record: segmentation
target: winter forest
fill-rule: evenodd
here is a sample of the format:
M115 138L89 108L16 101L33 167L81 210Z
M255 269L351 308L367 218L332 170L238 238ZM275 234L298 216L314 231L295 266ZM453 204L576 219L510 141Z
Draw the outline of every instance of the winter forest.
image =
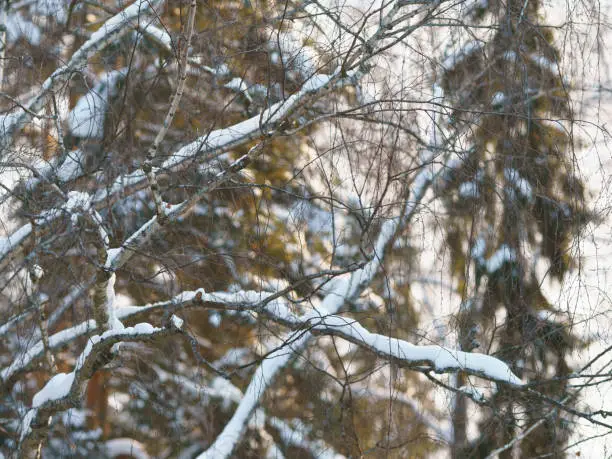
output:
M0 458L456 458L612 457L612 148L608 126L612 123L611 2L539 0L0 0Z

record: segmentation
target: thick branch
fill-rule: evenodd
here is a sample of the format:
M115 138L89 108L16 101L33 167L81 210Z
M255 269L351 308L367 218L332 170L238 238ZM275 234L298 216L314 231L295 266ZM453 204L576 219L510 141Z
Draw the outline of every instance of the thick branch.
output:
M229 456L240 439L245 428L262 395L274 381L279 371L287 365L295 355L300 353L307 345L314 336L309 331L299 330L285 336L283 340L291 349L281 348L269 355L255 372L242 400L232 418L210 448L198 458L224 458ZM417 206L423 198L431 180L431 172L425 168L417 177L414 186L414 195L413 200L407 202L403 215L386 221L382 227L376 242L372 260L362 268L338 278L335 283L332 290L325 297L321 305L316 311L318 316L323 317L334 314L347 302L353 302L371 282L381 265L386 249L414 214Z
M160 4L159 0L138 0L116 15L107 20L73 55L66 65L56 70L45 80L39 93L23 107L27 110L20 110L20 114L12 114L6 117L6 121L0 121L0 158L11 145L13 134L32 118L32 113L36 113L41 110L49 95L53 93L76 72L80 71L90 57L97 53L110 44L114 43L122 36L129 31L129 27L134 20L139 20L142 14L148 14L150 9L152 9Z
M60 373L54 376L33 398L32 407L26 414L21 424L19 444L17 454L25 454L36 443L43 441L48 434L48 418L54 414L80 405L88 381L95 372L109 362L113 357L112 347L116 344L122 342L147 342L155 338L175 333L180 329L174 326L170 328L156 328L147 323L142 323L129 328L118 330L109 330L101 335L96 335L90 338L86 347L77 360L74 370L70 373ZM172 320L171 324L181 323Z

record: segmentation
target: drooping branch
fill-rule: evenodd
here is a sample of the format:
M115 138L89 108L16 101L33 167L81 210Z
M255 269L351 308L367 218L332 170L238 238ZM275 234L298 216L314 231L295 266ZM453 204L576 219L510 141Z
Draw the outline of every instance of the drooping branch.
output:
M332 335L341 337L353 343L374 353L385 360L390 360L399 365L424 371L432 370L438 373L444 373L460 371L479 376L498 382L502 382L515 386L523 386L522 382L510 369L505 363L494 357L485 354L465 352L448 348L438 345L413 345L403 340L370 332L357 322L338 316L331 315L318 318L312 327L312 332Z
M458 351L438 345L414 345L403 340L370 332L358 322L330 313L325 315L321 306L311 312L300 316L291 311L286 301L276 298L272 302L268 299L275 297L274 293L250 291L235 292L231 293L223 292L205 293L202 289L191 292L184 292L172 300L140 307L127 307L119 309L118 313L122 318L166 308L178 309L209 304L210 308L243 312L256 312L273 321L296 330L294 335L303 334L307 331L317 335L331 335L340 337L374 353L384 360L391 360L402 366L423 371L434 371L440 373L451 373L459 370L491 380L516 386L523 386L522 381L512 373L508 366L497 358L483 354ZM327 295L333 297L339 294L335 289ZM336 309L344 304L339 297ZM283 342L294 343L289 337ZM328 305L333 308L333 302L328 300Z

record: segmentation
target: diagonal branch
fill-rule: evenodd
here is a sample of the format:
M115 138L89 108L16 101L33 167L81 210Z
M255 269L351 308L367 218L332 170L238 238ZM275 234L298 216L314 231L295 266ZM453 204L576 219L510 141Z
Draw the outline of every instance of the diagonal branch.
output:
M169 328L156 328L147 323L141 323L129 328L118 330L109 330L100 335L92 336L78 359L72 373L58 373L34 396L30 410L25 415L21 423L17 454L27 456L28 452L34 445L43 441L48 434L48 420L53 414L80 405L88 382L95 372L112 360L113 356L113 347L117 344L123 342L148 342L157 338L180 332L181 319L175 318Z
M160 168L153 168L153 172L158 176L172 172L180 171L189 162L203 156L210 160L222 153L254 140L271 137L278 133L278 126L301 106L311 96L316 96L331 85L339 87L351 84L350 79L339 79L336 73L332 75L315 75L303 85L301 89L284 101L274 104L259 115L225 128L214 130L181 148L164 161ZM110 204L147 186L147 176L141 168L130 173L119 176L108 189L99 190L91 199L91 204L96 210L100 210ZM22 226L9 235L0 239L0 269L22 252L32 234L32 226L28 223ZM39 231L49 230L50 226L63 214L59 212L50 212L37 221Z
M351 85L366 74L368 69L365 64L375 56L374 50L377 40L383 39L382 34L375 33L364 52L362 58L356 61L354 68L337 69L330 75L317 74L308 79L297 92L286 99L272 105L260 114L226 128L214 130L181 148L164 161L159 169L152 168L157 180L159 175L182 170L189 161L199 158L213 159L221 153L262 137L269 138L278 133L278 128L284 121L313 97L319 97L329 90ZM145 188L148 182L146 172L141 168L128 174L120 175L108 189L98 191L92 198L91 203L98 210L115 202L122 196L128 195ZM0 238L0 269L21 251L31 235L31 226L27 223L5 238ZM51 214L39 223L41 231L52 224L59 215ZM418 9L430 13L440 2L432 2ZM396 2L389 15L391 17L399 11L400 2ZM381 27L387 27L389 20L381 22Z
M90 57L97 53L110 44L115 43L118 39L129 31L129 27L134 20L140 20L141 14L147 14L161 3L160 0L138 0L116 15L107 20L72 56L68 63L53 72L44 82L39 93L34 98L24 105L23 109L19 109L20 113L5 115L0 120L0 158L12 144L13 134L32 118L32 114L40 111L48 97L53 93L76 72L80 71Z
M267 388L272 385L279 372L298 354L305 348L314 336L310 331L298 330L285 336L283 342L289 343L290 349L281 348L270 354L257 369L245 393L244 397L233 416L222 432L208 450L198 458L224 458L229 457L241 437L251 416ZM430 171L426 167L415 179L413 200L407 202L403 215L384 222L376 242L372 260L363 267L350 274L339 277L332 290L325 297L317 312L320 317L335 314L347 302L352 302L367 288L381 266L385 252L397 235L401 231L414 215L418 205L423 198L429 186L432 177Z

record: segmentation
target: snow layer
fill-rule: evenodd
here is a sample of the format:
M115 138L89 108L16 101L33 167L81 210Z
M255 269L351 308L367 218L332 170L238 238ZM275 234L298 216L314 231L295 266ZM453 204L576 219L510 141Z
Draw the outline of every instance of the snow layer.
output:
M422 346L414 345L405 341L387 336L371 333L357 322L338 316L321 317L320 322L314 325L314 329L334 333L346 338L355 343L364 345L381 356L392 357L402 362L418 365L429 364L433 370L440 373L460 370L517 386L523 385L522 381L515 375L505 363L494 357L485 354L464 352L436 345L426 345Z
M506 100L506 95L502 92L496 92L492 97L491 101L491 105L494 106L498 106L503 105Z
M260 114L231 126L213 131L180 149L163 163L162 169L170 169L205 150L210 151L221 149L226 149L250 139L260 134L262 126L273 125L283 119L298 103L307 94L316 92L329 83L332 76L328 75L313 75L299 91L283 101L277 102Z
M23 242L25 238L27 238L31 232L32 228L30 223L24 225L10 235L6 237L0 238L0 260L5 257L8 253Z
M78 191L70 191L67 195L67 200L62 208L70 214L72 225L77 225L78 217L82 212L87 213L89 210L91 203L91 197L87 193Z
M556 75L560 74L559 73L559 69L558 64L541 55L529 55L532 62L541 68L551 72Z
M243 92L247 90L248 86L246 82L242 79L237 77L235 77L223 86L237 92Z
M116 276L114 272L109 279L107 283L106 294L106 303L105 307L108 315L109 321L108 325L110 329L117 330L122 330L125 328L117 316L115 306L115 291L114 284L115 286Z
M175 315L172 315L171 320L172 323L175 328L180 329L181 329L184 323L184 322L182 319Z
M134 459L149 459L149 456L144 445L136 440L128 438L117 438L106 441L106 448L108 456L112 458L119 456L128 456Z
M72 371L71 373L59 373L52 377L47 383L33 398L32 406L35 408L39 407L46 402L50 400L56 400L66 396L69 392L74 380L75 375Z

